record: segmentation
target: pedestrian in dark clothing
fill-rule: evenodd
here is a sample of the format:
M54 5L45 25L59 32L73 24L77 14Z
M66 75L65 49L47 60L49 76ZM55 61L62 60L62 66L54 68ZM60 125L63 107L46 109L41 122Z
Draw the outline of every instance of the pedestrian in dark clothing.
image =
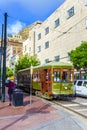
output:
M7 84L6 82L6 87L8 87L8 91L9 99L9 104L11 107L12 102L12 98L13 90L15 89L16 85L15 83L10 80L9 79Z

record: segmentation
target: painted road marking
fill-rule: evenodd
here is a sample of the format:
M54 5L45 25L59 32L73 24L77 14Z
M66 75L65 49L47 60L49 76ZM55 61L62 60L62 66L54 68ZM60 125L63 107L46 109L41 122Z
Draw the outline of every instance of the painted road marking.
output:
M87 109L79 109L75 111L78 111L76 112L87 111Z
M79 104L65 104L67 105L62 105L67 107L72 106L79 106Z
M83 103L80 103L83 105L87 105L87 102Z

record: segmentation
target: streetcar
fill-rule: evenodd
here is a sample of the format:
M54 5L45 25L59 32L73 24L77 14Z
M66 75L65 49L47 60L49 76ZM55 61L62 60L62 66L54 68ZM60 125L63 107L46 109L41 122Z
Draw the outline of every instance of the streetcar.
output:
M51 62L53 63L49 63L42 65L34 67L33 66L32 74L31 72L31 68L28 68L18 71L17 75L18 87L19 88L24 90L28 92L30 92L32 88L32 93L47 99L60 98L69 97L73 97L75 96L74 83L74 68L72 64L71 63L57 62Z

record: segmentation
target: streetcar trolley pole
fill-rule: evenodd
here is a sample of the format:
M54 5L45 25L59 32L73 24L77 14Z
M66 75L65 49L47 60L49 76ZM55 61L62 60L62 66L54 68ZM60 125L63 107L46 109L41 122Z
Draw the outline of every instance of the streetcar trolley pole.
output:
M33 66L31 64L30 71L30 105L32 102L32 78L33 70Z

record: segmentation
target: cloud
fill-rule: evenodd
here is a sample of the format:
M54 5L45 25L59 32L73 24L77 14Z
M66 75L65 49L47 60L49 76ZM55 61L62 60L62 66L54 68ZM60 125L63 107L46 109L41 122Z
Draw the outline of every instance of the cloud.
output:
M25 24L19 21L16 21L12 24L8 25L7 29L7 33L10 34L16 34L20 32L18 31L21 31L25 26Z

